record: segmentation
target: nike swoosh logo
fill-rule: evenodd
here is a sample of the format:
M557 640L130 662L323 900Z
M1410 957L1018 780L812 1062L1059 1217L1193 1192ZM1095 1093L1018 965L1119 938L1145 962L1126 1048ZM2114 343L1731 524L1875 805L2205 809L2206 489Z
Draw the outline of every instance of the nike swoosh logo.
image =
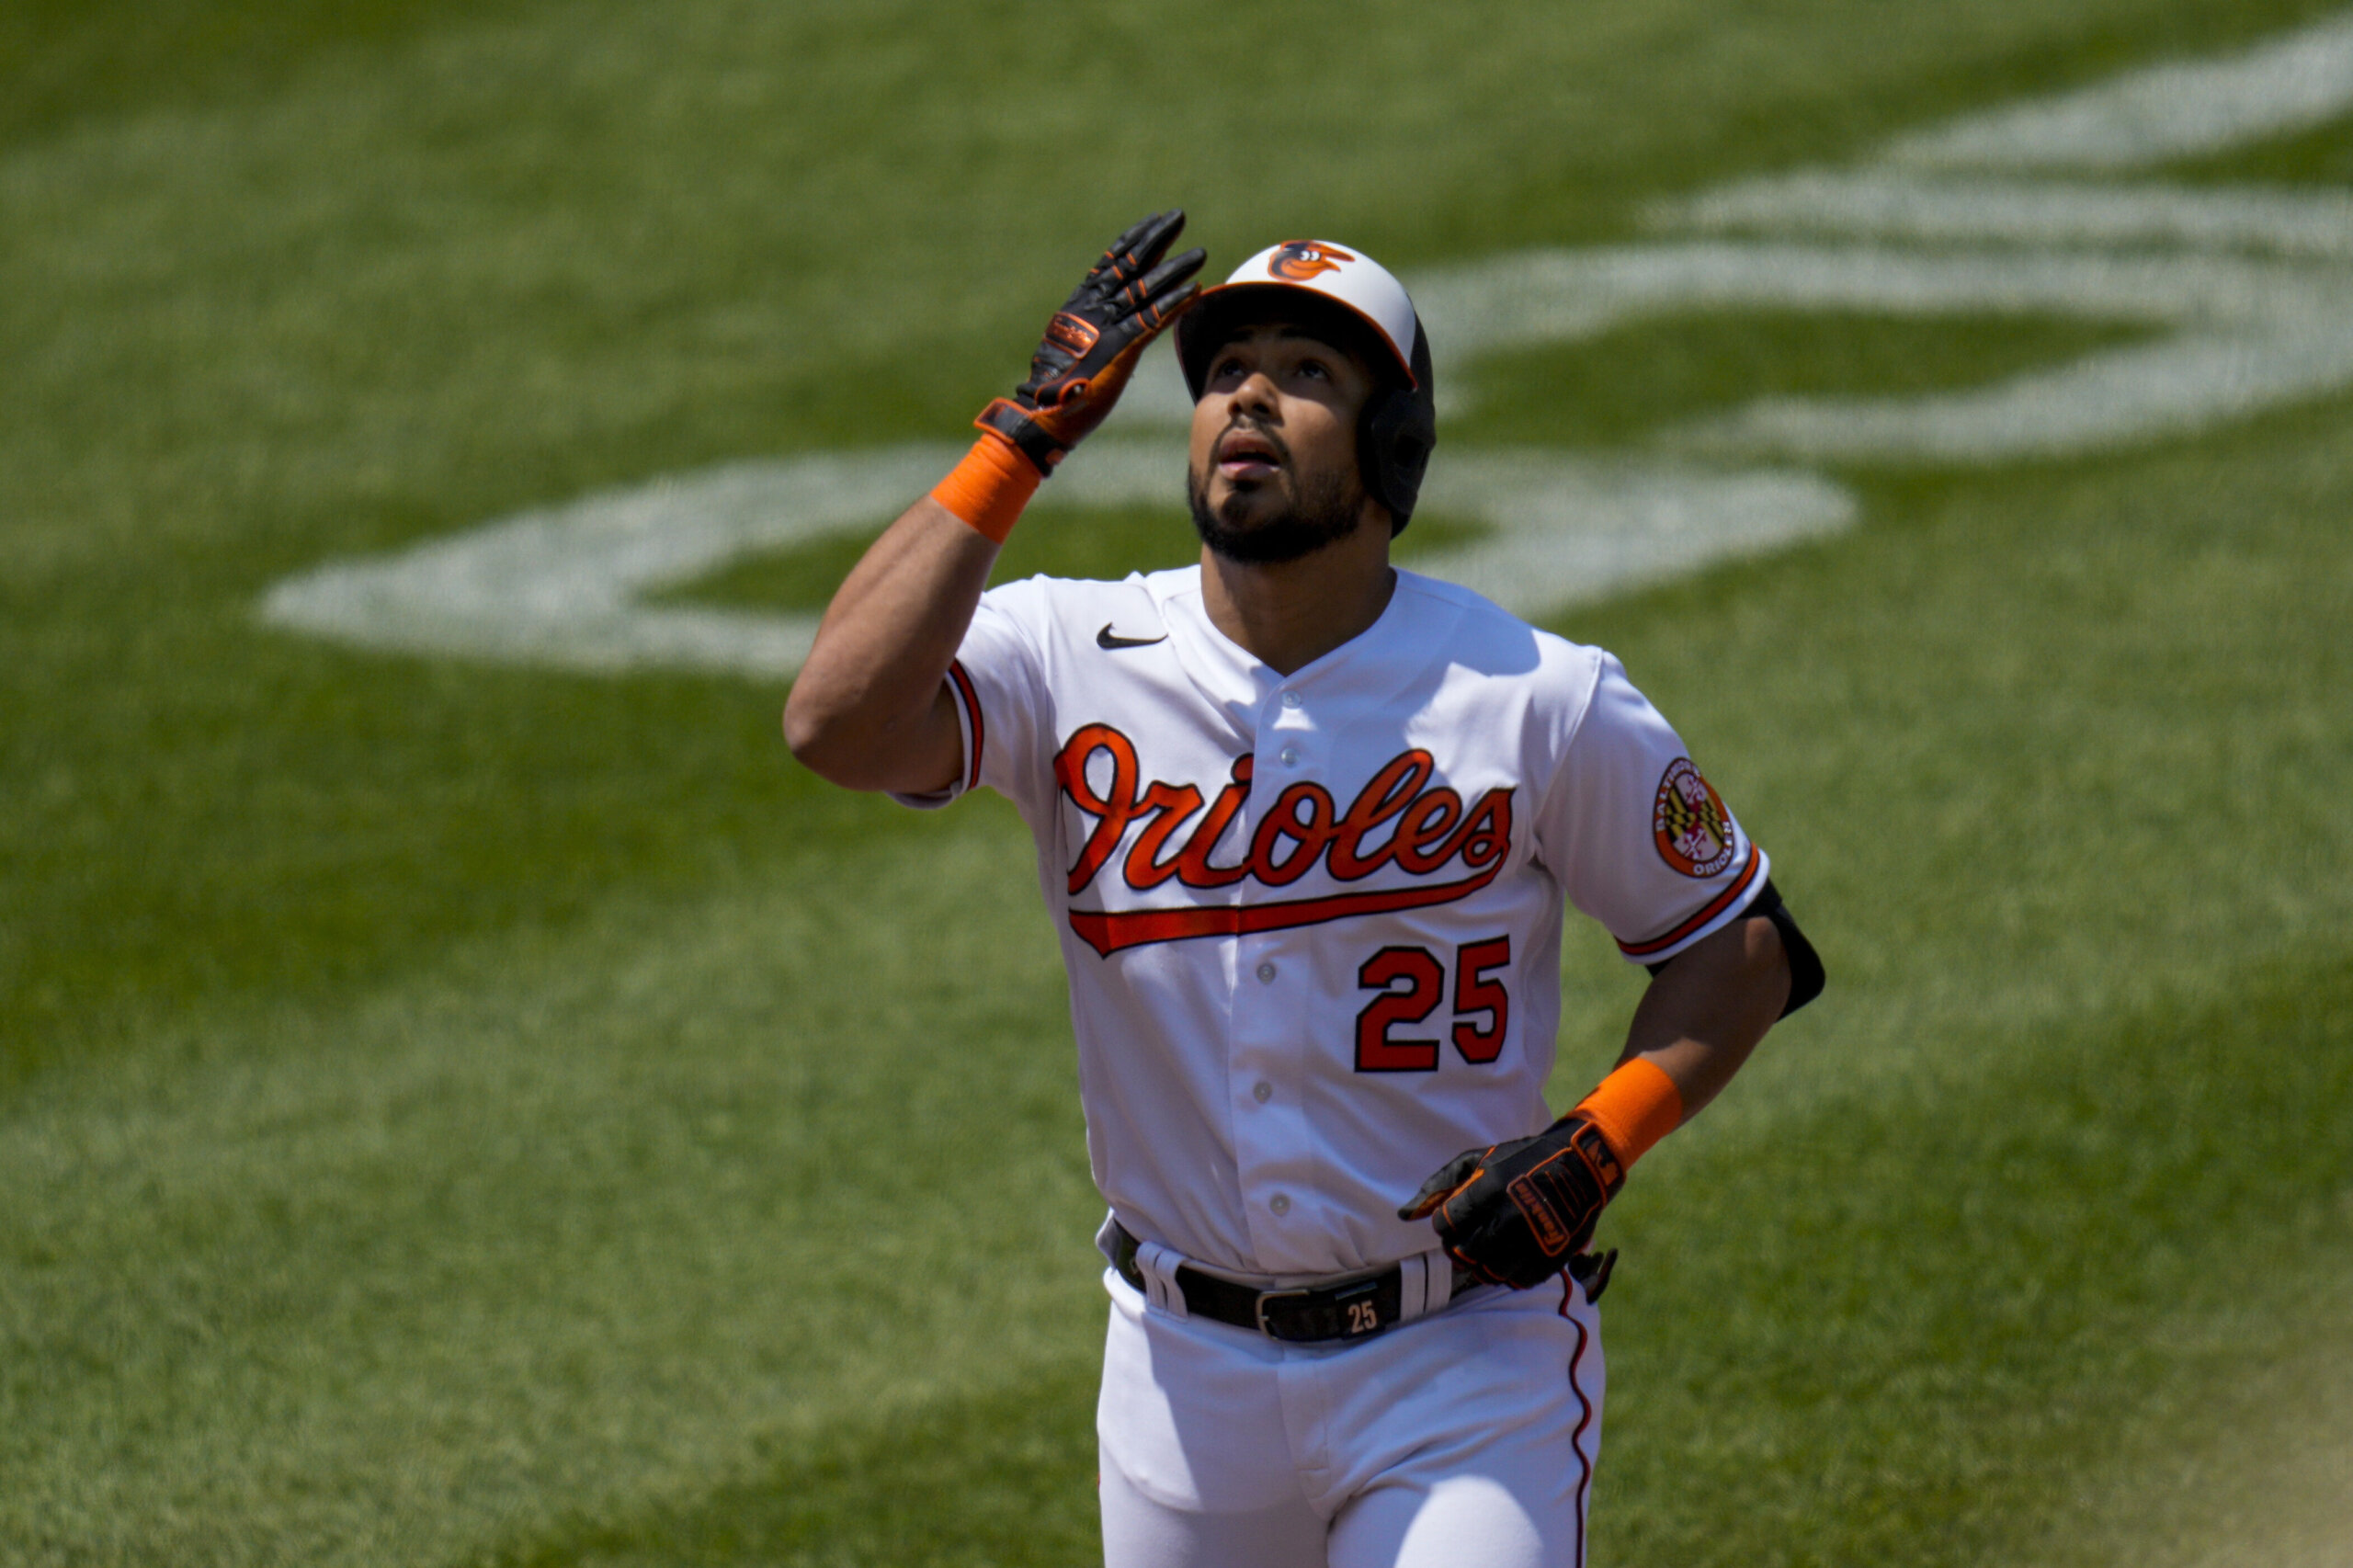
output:
M1099 648L1108 651L1112 651L1147 646L1166 641L1167 634L1164 633L1158 637L1147 639L1131 638L1117 635L1112 629L1113 623L1107 622L1098 632L1096 640Z

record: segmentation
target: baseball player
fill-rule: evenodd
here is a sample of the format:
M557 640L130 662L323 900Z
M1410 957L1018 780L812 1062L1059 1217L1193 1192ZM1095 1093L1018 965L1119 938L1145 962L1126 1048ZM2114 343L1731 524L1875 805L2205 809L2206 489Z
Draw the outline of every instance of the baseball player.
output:
M972 453L880 538L839 589L784 712L794 754L833 781L935 807L981 785L1009 796L1036 836L1041 885L1065 958L1111 1303L1098 1421L1105 1558L1113 1568L1580 1564L1604 1388L1595 1302L1615 1256L1589 1252L1597 1218L1643 1153L1716 1095L1773 1022L1820 990L1822 969L1769 882L1768 862L1614 658L1529 627L1472 593L1391 566L1391 539L1410 518L1436 432L1429 349L1404 289L1360 251L1318 241L1273 245L1203 292L1200 250L1167 257L1184 217L1170 211L1121 234L1049 324L1024 383L983 410ZM1112 583L1031 579L983 592L994 559L1029 496L1111 408L1147 342L1172 324L1194 405L1187 479L1200 564ZM1618 1066L1563 1117L1548 1109L1564 903L1599 922L1651 974Z

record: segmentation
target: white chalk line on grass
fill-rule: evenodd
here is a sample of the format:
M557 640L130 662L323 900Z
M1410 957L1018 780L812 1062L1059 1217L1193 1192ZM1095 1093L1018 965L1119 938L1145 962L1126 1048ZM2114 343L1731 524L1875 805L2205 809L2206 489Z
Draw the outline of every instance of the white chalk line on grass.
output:
M2353 13L2219 60L2163 64L2075 93L1970 117L1897 142L1871 166L1753 179L1652 209L1653 244L1513 253L1413 279L1437 356L1443 419L1475 405L1480 356L1587 340L1626 325L1692 313L1778 311L1960 318L2046 315L2138 325L2148 337L1984 385L1919 398L1769 398L1658 433L1686 460L1441 447L1425 506L1489 526L1488 538L1415 562L1532 615L1840 529L1855 517L1852 495L1830 478L1774 465L1796 461L1993 463L2082 454L2186 435L2353 384L2353 192L2094 182L2082 173L2141 169L2319 125L2353 108ZM262 607L268 621L351 643L602 672L661 666L789 677L807 653L816 617L642 603L745 555L880 528L954 460L955 446L916 445L724 467L535 511L386 558L329 564L273 588ZM1172 505L1181 494L1180 428L1191 409L1170 353L1155 347L1108 427L1040 492L1038 506ZM2036 170L2075 171L2072 179L2021 178Z
M1869 169L1853 173L1815 172L1743 182L1687 201L1657 204L1648 214L1654 227L1713 232L1814 233L1928 242L1979 241L2040 246L2073 244L2268 253L2291 259L2353 260L2353 192L2333 189L2102 185L2077 181L2026 181Z
M1426 506L1432 512L1491 524L1495 533L1475 544L1413 559L1415 570L1463 585L1525 617L1587 602L1843 530L1853 524L1858 508L1847 489L1819 475L1797 472L1718 470L1579 459L1540 449L1479 451L1431 475Z
M2131 169L2225 151L2324 125L2353 108L2353 15L2342 14L2239 53L2139 70L2090 88L1973 116L1896 142L1889 154L1897 162L1935 167Z
M2198 431L2353 384L2353 273L2280 262L2214 256L2053 251L1928 252L1881 247L1701 242L1573 252L1530 253L1424 284L1434 343L1444 321L1468 350L1586 340L1631 323L1703 310L1841 311L1914 318L2041 314L2091 318L2165 329L2163 335L1953 393L1910 399L1775 399L1661 433L1673 445L1821 460L1995 462L2075 455Z
M642 604L639 597L691 582L747 553L789 548L860 528L903 508L956 459L953 446L913 445L879 452L736 464L532 511L392 555L325 565L273 587L262 610L272 623L376 650L460 655L600 673L654 666L775 675L797 670L814 633L814 618Z
M870 529L922 493L959 454L955 447L917 444L864 453L737 465L697 477L588 497L384 558L327 565L273 588L263 608L271 622L375 650L448 653L595 673L660 667L789 677L805 658L818 626L815 613L756 613L640 603L641 597L690 583L738 556ZM1432 475L1426 509L1492 527L1491 538L1413 562L1529 615L1848 527L1855 508L1844 489L1811 474L1638 470L1540 451L1479 454ZM1033 505L1043 509L1176 504L1182 493L1182 450L1167 442L1098 437L1074 457Z
M2089 357L2052 371L2015 378L1991 389L1898 402L1878 399L1761 399L1721 418L1690 422L1667 433L1680 445L1739 452L1763 451L1856 463L1910 460L1972 463L2073 457L2167 437L2190 437L2224 420L2243 417L2353 386L2353 318L2323 330L2183 335L2157 344Z
M2209 324L2253 327L2323 317L2353 293L2353 272L2253 259L2099 252L1925 251L1880 246L1698 242L1515 254L1506 261L1416 279L1434 345L1445 322L1456 356L1579 341L1645 318L1741 307L1868 312L1900 316L2052 314L2159 325Z

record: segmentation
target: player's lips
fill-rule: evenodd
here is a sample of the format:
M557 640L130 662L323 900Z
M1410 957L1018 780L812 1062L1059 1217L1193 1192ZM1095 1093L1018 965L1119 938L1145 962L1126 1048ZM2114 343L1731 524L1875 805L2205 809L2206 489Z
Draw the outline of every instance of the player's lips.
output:
M1230 480L1256 480L1271 476L1287 460L1287 453L1276 438L1240 426L1230 428L1217 442L1211 454L1219 472Z

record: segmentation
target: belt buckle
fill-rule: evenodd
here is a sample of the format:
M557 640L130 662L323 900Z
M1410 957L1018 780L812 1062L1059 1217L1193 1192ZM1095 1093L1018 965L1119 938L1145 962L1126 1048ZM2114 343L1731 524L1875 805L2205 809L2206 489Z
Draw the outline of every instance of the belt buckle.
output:
M1267 1322L1267 1307L1270 1302L1306 1298L1315 1293L1312 1288L1299 1287L1264 1291L1257 1296L1254 1308L1256 1326L1259 1332L1267 1337L1288 1343L1284 1335L1276 1333Z

